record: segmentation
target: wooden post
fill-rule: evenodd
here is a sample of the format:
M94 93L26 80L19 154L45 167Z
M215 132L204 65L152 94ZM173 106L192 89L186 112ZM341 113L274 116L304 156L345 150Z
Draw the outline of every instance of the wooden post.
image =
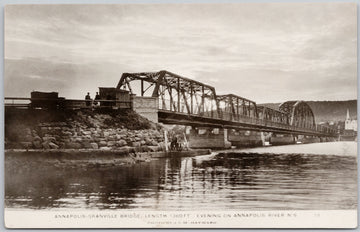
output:
M183 132L185 146L188 150L189 148L189 144L186 138L186 134L184 133Z
M165 151L168 152L168 143L167 132L168 131L164 130L164 139L165 147Z

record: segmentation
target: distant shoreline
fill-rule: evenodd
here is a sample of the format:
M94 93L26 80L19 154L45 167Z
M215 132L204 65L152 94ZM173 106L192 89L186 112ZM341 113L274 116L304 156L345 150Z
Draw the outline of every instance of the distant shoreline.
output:
M271 153L272 154L298 154L321 155L329 155L348 156L352 156L357 157L357 141L338 141L336 142L324 142L320 143L300 144L296 144L277 146L271 146L252 148L239 149L227 150L221 151L225 153L230 152L248 153L267 154Z

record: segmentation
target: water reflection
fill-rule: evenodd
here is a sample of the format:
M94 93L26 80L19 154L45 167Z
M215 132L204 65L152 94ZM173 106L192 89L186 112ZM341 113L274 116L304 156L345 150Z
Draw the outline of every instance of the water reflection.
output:
M356 209L357 188L356 183L356 157L313 155L290 155L222 153L210 159L177 158L161 159L146 163L141 163L131 166L111 166L68 164L62 164L58 162L39 162L28 158L23 166L24 160L7 159L6 163L5 202L7 207L15 207L39 209L49 208L116 209L120 208L148 210L206 210L213 209L217 210L236 209L246 210L307 209Z

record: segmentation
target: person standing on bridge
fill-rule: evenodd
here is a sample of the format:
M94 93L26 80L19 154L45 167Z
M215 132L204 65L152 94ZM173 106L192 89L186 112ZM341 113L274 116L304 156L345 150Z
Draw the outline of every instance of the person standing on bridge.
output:
M94 99L94 104L96 107L99 102L97 101L100 100L100 96L98 92L97 91Z
M86 106L91 106L91 100L92 100L90 96L90 95L89 91L85 97L86 102Z

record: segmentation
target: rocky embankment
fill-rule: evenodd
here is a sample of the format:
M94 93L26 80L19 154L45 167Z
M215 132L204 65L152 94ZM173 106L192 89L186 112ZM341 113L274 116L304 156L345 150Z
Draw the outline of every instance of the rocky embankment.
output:
M130 110L94 111L88 110L66 111L58 111L54 112L41 110L15 109L7 109L5 112L5 149L33 149L50 150L73 149L105 150L134 151L142 152L153 151L162 151L164 147L163 127L149 121Z

